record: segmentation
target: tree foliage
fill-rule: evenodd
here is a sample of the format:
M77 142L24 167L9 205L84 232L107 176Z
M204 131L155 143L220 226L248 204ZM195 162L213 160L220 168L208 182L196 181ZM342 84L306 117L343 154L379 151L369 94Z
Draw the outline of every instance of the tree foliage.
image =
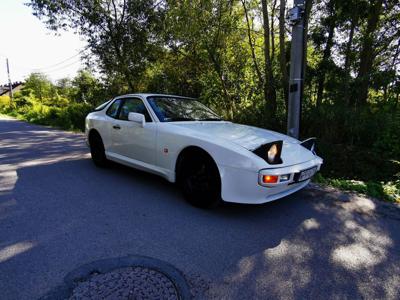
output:
M108 76L123 75L126 82L131 90L137 89L139 81L149 63L155 61L160 47L159 38L163 16L163 8L152 0L118 1L101 1L61 0L57 1L49 0L32 1L28 4L33 10L35 15L44 20L50 29L59 30L70 28L86 38L91 55L95 57L99 70Z
M236 121L285 131L288 93L288 73L290 62L290 25L286 19L288 4L286 0L68 0L31 0L29 5L35 14L52 29L72 28L88 41L88 56L103 76L98 86L82 73L79 89L83 95L69 94L74 100L89 97L96 103L96 93L107 91L111 94L142 91L177 94L198 97L226 118ZM302 137L317 136L320 140L320 150L326 159L327 172L333 176L369 177L367 165L383 165L386 172L376 172L375 179L398 178L400 151L399 141L400 117L400 2L393 0L308 0L306 7L307 27L306 72L301 133ZM36 89L36 97L47 97L42 92ZM358 164L353 156L361 157L363 163ZM67 97L58 90L60 97Z

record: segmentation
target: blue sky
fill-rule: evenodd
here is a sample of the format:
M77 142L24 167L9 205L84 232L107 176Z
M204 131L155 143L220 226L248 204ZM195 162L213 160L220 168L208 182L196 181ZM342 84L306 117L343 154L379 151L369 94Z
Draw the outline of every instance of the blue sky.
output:
M6 57L9 58L11 77L11 81L19 81L24 79L30 73L34 71L40 71L48 75L53 81L65 77L73 77L76 73L78 69L82 67L78 54L84 48L86 44L79 36L70 32L63 32L58 36L53 32L49 31L41 21L32 15L31 9L23 4L28 0L0 0L0 84L7 83L6 62Z

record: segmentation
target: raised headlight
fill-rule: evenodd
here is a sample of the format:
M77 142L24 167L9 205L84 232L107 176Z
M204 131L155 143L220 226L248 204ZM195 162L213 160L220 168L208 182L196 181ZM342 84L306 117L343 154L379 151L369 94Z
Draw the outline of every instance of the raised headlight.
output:
M262 158L270 164L282 164L281 155L283 141L277 141L271 143L265 144L259 147L252 152Z
M268 161L269 162L274 162L278 154L278 148L276 144L273 144L270 148L267 153Z

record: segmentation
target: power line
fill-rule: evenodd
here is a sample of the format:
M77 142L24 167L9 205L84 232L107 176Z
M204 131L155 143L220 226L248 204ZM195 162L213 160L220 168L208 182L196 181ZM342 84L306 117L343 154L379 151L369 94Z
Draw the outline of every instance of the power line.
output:
M77 63L78 63L82 62L80 60L73 62L67 65L57 68L53 70L47 71L42 71L47 74L47 73L51 73L62 70L63 69L67 68Z
M51 69L60 65L61 65L66 62L76 57L82 53L87 49L87 47L83 49L76 54L58 63L45 67L39 68L35 68L31 70L43 71L49 69Z
M69 61L78 56L86 50L88 49L87 45L85 48L81 50L77 53L55 64L41 68L28 68L24 66L21 66L14 64L15 67L21 70L27 70L23 73L41 72L46 73L51 73L62 70L71 66L81 61L80 59L78 60L63 66L61 65ZM0 57L8 58L7 57L7 56L2 53L0 53ZM57 67L60 66L62 67Z
M43 71L44 74L50 74L55 72L60 71L69 67L71 67L71 66L81 62L82 61L78 60L68 64L55 69L47 71ZM27 74L23 76L25 77L29 75L29 73L41 72L36 69L32 69L30 70L32 71L24 73L26 72L23 73Z

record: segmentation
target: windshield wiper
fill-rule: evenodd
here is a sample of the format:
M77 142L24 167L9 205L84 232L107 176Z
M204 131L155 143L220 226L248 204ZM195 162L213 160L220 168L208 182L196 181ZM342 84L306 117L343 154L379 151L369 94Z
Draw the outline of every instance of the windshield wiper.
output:
M168 122L175 121L194 121L194 119L185 117L175 117L171 118L168 118L164 119Z
M223 119L219 118L206 118L202 119L197 120L199 121L223 121Z

